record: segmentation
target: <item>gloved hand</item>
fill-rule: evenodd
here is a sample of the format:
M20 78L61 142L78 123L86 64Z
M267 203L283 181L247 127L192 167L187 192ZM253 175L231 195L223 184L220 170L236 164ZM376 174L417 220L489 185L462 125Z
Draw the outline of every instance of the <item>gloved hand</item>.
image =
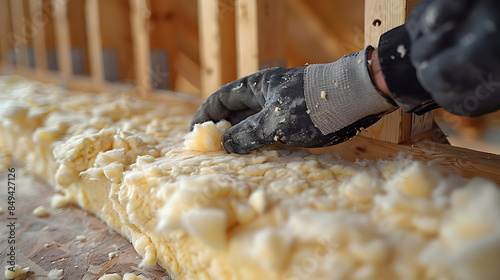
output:
M500 6L497 0L440 0L430 1L419 2L411 13L405 25L412 42L411 49L411 59L416 68L418 77L423 87L430 92L437 103L447 110L460 115L474 116L494 111L500 108Z
M250 151L278 141L292 146L305 147L319 147L333 145L347 140L356 135L358 131L371 125L377 121L385 114L395 109L394 104L379 93L372 83L368 68L368 56L373 48L369 47L363 51L343 57L339 61L328 64L319 64L296 68L276 68L266 69L224 85L207 99L194 115L191 124L191 130L195 124L211 120L216 121L224 119L234 124L223 136L223 147L229 153L246 153Z

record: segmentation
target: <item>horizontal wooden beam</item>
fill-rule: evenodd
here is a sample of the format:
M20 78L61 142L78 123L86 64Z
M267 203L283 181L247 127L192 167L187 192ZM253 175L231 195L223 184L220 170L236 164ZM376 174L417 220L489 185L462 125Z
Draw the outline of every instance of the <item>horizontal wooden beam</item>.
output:
M306 149L313 154L337 153L343 159L350 161L354 161L364 159L376 160L381 159L389 159L397 157L401 153L405 153L411 156L413 159L425 162L434 161L445 168L454 172L466 178L483 177L490 179L500 185L500 155L490 154L452 146L447 144L436 143L428 140L424 140L411 143L394 144L379 140L361 136L357 136L348 141L331 147L311 149Z

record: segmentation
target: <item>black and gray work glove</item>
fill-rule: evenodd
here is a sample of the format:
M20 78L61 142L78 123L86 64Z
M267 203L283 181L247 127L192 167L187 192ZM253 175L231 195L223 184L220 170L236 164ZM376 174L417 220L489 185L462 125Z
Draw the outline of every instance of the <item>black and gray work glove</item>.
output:
M389 101L373 86L368 69L368 56L373 48L369 47L361 52L345 56L336 62L325 64L319 64L296 68L274 68L263 70L223 86L208 98L195 114L192 120L191 130L195 124L211 120L216 121L226 119L234 126L226 131L223 137L223 147L229 153L246 153L250 151L278 141L292 146L305 147L319 147L333 145L347 140L356 135L358 131L371 125L396 107Z

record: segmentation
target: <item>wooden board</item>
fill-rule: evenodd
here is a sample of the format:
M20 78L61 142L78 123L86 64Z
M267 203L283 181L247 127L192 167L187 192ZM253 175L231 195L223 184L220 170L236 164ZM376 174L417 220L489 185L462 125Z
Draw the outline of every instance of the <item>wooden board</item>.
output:
M199 24L200 48L201 80L201 88L204 99L210 95L221 86L236 79L236 66L235 62L236 56L235 25L235 21L234 0L198 0Z
M41 181L30 176L26 170L16 165L16 210L15 214L16 222L15 238L16 242L16 263L23 267L30 267L30 273L15 279L39 279L39 277L46 277L51 269L64 269L64 279L96 279L105 274L118 273L123 276L124 273L142 274L151 279L171 279L164 269L158 266L146 269L138 267L141 259L128 240L112 230L96 217L74 206L70 206L60 209L50 209L50 199L56 193ZM2 271L7 264L7 243L2 241L0 245L0 255ZM33 215L33 209L39 206L43 206L51 212L49 216L41 218ZM4 213L0 218L2 225L0 229L0 235L6 237L9 233L6 228L8 213ZM5 210L7 207L7 188L0 193L0 204ZM3 171L0 175L0 182L7 182L7 173ZM86 237L86 242L80 242L74 238L80 234ZM110 258L109 253L116 253L114 257Z
M257 0L236 0L236 11L237 53L237 74L239 78L253 73L259 70L258 35L258 29Z
M45 46L47 53L46 53L48 65L51 70L57 70L57 62L58 56L56 53L57 45L56 41L55 28L55 22L52 5L52 0L42 0L43 21L43 25L45 38L44 37ZM53 57L49 57L49 52L50 54Z
M52 3L54 11L54 20L55 34L57 47L57 58L58 70L60 74L61 80L61 84L67 87L70 82L72 75L71 47L70 39L69 22L67 16L67 4L66 0L60 1L56 0L52 0Z
M146 21L149 14L145 1L141 0L130 0L129 2L131 13L131 30L133 45L133 49L134 69L136 85L136 94L139 96L146 96L151 89L152 83L150 53L148 30L147 28Z
M100 29L99 4L97 0L88 0L85 4L85 11L87 28L86 28L88 40L89 58L90 69L92 84L98 89L102 88L104 82L103 63L102 49L101 34Z
M198 0L199 23L200 37L200 41L201 83L202 96L206 98L221 86L222 76L221 49L221 35L219 21L219 0Z
M26 30L26 22L20 21L24 18L24 5L23 1L10 1L11 14L12 26L12 39L13 47L16 52L16 66L26 67L28 64L28 50L27 50L29 42L29 37Z
M31 18L31 22L33 31L33 46L35 57L35 66L37 75L42 76L47 73L48 65L46 51L45 37L44 22L45 19L43 13L43 4L41 0L29 0L29 6Z
M5 69L10 62L8 58L10 47L11 49L9 36L12 35L11 30L11 23L9 9L9 4L8 0L0 0L0 65Z
M314 154L336 153L343 159L351 161L366 159L375 160L396 158L401 152L414 159L425 162L433 161L445 168L466 178L481 177L491 179L500 185L500 155L474 151L466 149L438 143L426 140L418 141L411 143L394 144L379 140L360 136L356 136L350 140L340 144L330 147L314 149L308 149L308 151Z

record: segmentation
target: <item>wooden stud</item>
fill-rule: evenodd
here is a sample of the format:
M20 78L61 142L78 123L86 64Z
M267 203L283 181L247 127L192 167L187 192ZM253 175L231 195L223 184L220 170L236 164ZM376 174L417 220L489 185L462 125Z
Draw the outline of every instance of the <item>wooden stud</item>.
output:
M258 0L236 0L235 4L236 12L236 30L237 36L236 40L237 52L237 74L239 78L253 73L259 70L259 66L258 19Z
M365 44L376 46L381 35L385 32L395 27L405 23L406 18L417 1L415 0L365 0ZM422 132L424 128L429 126L428 122L423 123L418 121L409 114L399 109L394 112L382 118L379 122L363 131L361 135L393 143L400 143L408 140L413 136L412 131L417 131ZM412 125L421 125L421 128L412 128ZM428 117L424 119L432 121L432 117ZM421 120L423 118L415 117Z
M21 0L23 8L23 12L21 22L22 26L23 34L26 40L26 52L27 58L26 63L27 61L26 67L21 71L29 71L36 72L35 69L36 65L34 49L34 38L36 35L38 26L37 26L32 22L32 18L30 6L30 0Z
M235 14L235 0L219 0L219 15L220 37L220 49L221 55L220 59L221 63L221 81L220 86L233 81L237 78L236 51L236 37Z
M234 0L198 0L199 25L200 43L201 87L203 97L206 98L221 86L226 83L236 79L236 66L234 62L236 57L235 26Z
M57 51L57 56L58 70L60 74L61 82L63 86L68 87L72 76L72 70L71 47L69 25L67 14L67 0L53 0L52 3L54 10L54 21L56 37Z
M35 70L38 76L43 77L47 73L48 67L47 57L46 53L45 36L45 17L43 13L43 5L42 0L30 0L29 5L30 10L31 14L31 22L33 31L33 47L35 59Z
M57 63L57 56L56 52L57 48L57 44L55 30L55 18L52 7L52 0L42 0L42 9L44 13L45 18L44 35L44 39L47 59L48 67L51 71L50 75L54 74L52 70L57 70L57 65L53 65Z
M96 89L101 89L103 85L104 81L103 66L102 45L101 40L100 25L99 8L98 0L87 0L85 4L86 25L88 45L89 54L89 58L91 78L92 82Z
M16 62L16 68L26 68L28 65L28 55L27 46L29 41L26 26L28 22L24 14L24 8L23 1L17 0L11 0L10 3L11 10L12 30L13 28L12 38L13 48L15 52Z
M9 38L10 33L9 10L8 0L0 0L0 63L1 69L5 74L6 69L10 63L9 58L9 51L10 47Z
M204 99L207 97L221 85L221 81L222 73L220 60L221 56L220 33L218 0L198 0L199 23L200 49L201 79L201 88Z
M134 50L134 59L137 93L141 96L146 96L151 89L151 68L148 30L146 26L146 20L149 16L150 13L144 0L130 0L131 18L131 27Z

